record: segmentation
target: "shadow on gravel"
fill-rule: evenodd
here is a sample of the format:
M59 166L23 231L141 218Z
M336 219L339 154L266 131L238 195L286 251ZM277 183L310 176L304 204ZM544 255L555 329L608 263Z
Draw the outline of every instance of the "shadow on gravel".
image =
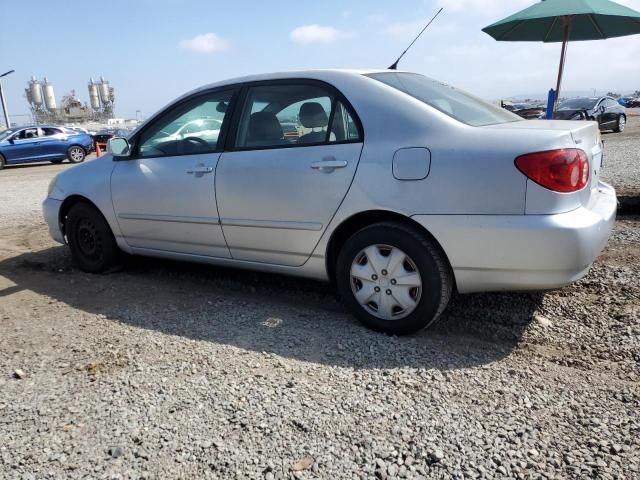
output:
M85 274L74 268L66 247L56 247L41 251L23 254L0 262L0 275L16 284L0 291L0 299L22 290L30 290L86 312L105 315L109 319L133 326L192 339L234 346L255 351L271 353L284 357L342 367L363 368L386 368L407 367L453 369L487 364L508 355L519 342L542 299L542 294L480 294L460 296L453 299L437 326L409 337L388 337L368 330L355 321L335 298L332 288L323 283L289 277L223 268L142 258L132 258L124 270L105 275Z

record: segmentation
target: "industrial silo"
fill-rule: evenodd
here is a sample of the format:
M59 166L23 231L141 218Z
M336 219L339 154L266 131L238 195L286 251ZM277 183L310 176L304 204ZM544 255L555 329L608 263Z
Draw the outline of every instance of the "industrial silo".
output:
M98 86L92 77L89 82L88 87L90 103L91 107L95 110L99 110L101 105L100 104L100 98L98 90Z
M43 103L43 99L42 86L41 84L34 75L29 82L29 91L32 104L39 108Z
M53 85L49 83L48 79L44 76L43 90L44 88L44 102L47 110L52 111L56 111L56 103Z

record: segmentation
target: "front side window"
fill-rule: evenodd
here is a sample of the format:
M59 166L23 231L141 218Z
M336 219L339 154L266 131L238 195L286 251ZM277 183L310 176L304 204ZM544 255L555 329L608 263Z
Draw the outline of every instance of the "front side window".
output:
M14 136L14 140L23 140L37 138L39 135L38 128L26 128Z
M221 131L233 93L232 91L226 91L202 95L181 104L155 122L141 134L138 144L138 156L142 158L205 153L217 151L222 146L219 141Z
M522 121L522 118L502 108L490 104L474 96L450 86L418 74L385 72L381 73L369 74L367 76L399 90L411 96L457 120L471 126L480 126L518 121Z
M331 90L322 86L307 84L289 84L285 85L256 86L249 89L241 117L236 140L236 148L258 148L315 145L347 141L358 141L361 136L352 115Z

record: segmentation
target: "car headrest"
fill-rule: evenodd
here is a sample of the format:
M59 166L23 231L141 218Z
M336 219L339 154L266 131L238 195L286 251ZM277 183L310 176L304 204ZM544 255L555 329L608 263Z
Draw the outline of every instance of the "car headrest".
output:
M247 136L247 145L255 146L266 143L273 142L283 139L283 131L280 123L274 113L262 111L253 113L250 117L249 122Z
M306 102L300 107L299 116L300 122L304 128L309 128L326 127L328 124L328 117L323 107L317 102Z

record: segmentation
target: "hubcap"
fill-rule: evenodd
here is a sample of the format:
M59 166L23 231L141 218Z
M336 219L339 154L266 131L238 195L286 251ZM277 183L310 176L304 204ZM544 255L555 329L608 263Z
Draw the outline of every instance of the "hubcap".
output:
M83 158L83 153L80 148L76 147L75 147L71 149L70 154L72 160L77 161L81 161Z
M357 254L352 263L350 272L351 278L351 287L355 298L364 309L373 315L384 320L400 320L413 312L419 303L422 292L422 284L420 275L414 261L404 252L398 248L387 245L378 244L367 247Z
M77 241L79 249L83 255L90 259L99 259L102 252L102 242L98 231L94 223L87 219L82 219L79 223L77 229Z
M624 117L620 117L619 120L619 128L621 131L624 130L626 122L625 118Z

